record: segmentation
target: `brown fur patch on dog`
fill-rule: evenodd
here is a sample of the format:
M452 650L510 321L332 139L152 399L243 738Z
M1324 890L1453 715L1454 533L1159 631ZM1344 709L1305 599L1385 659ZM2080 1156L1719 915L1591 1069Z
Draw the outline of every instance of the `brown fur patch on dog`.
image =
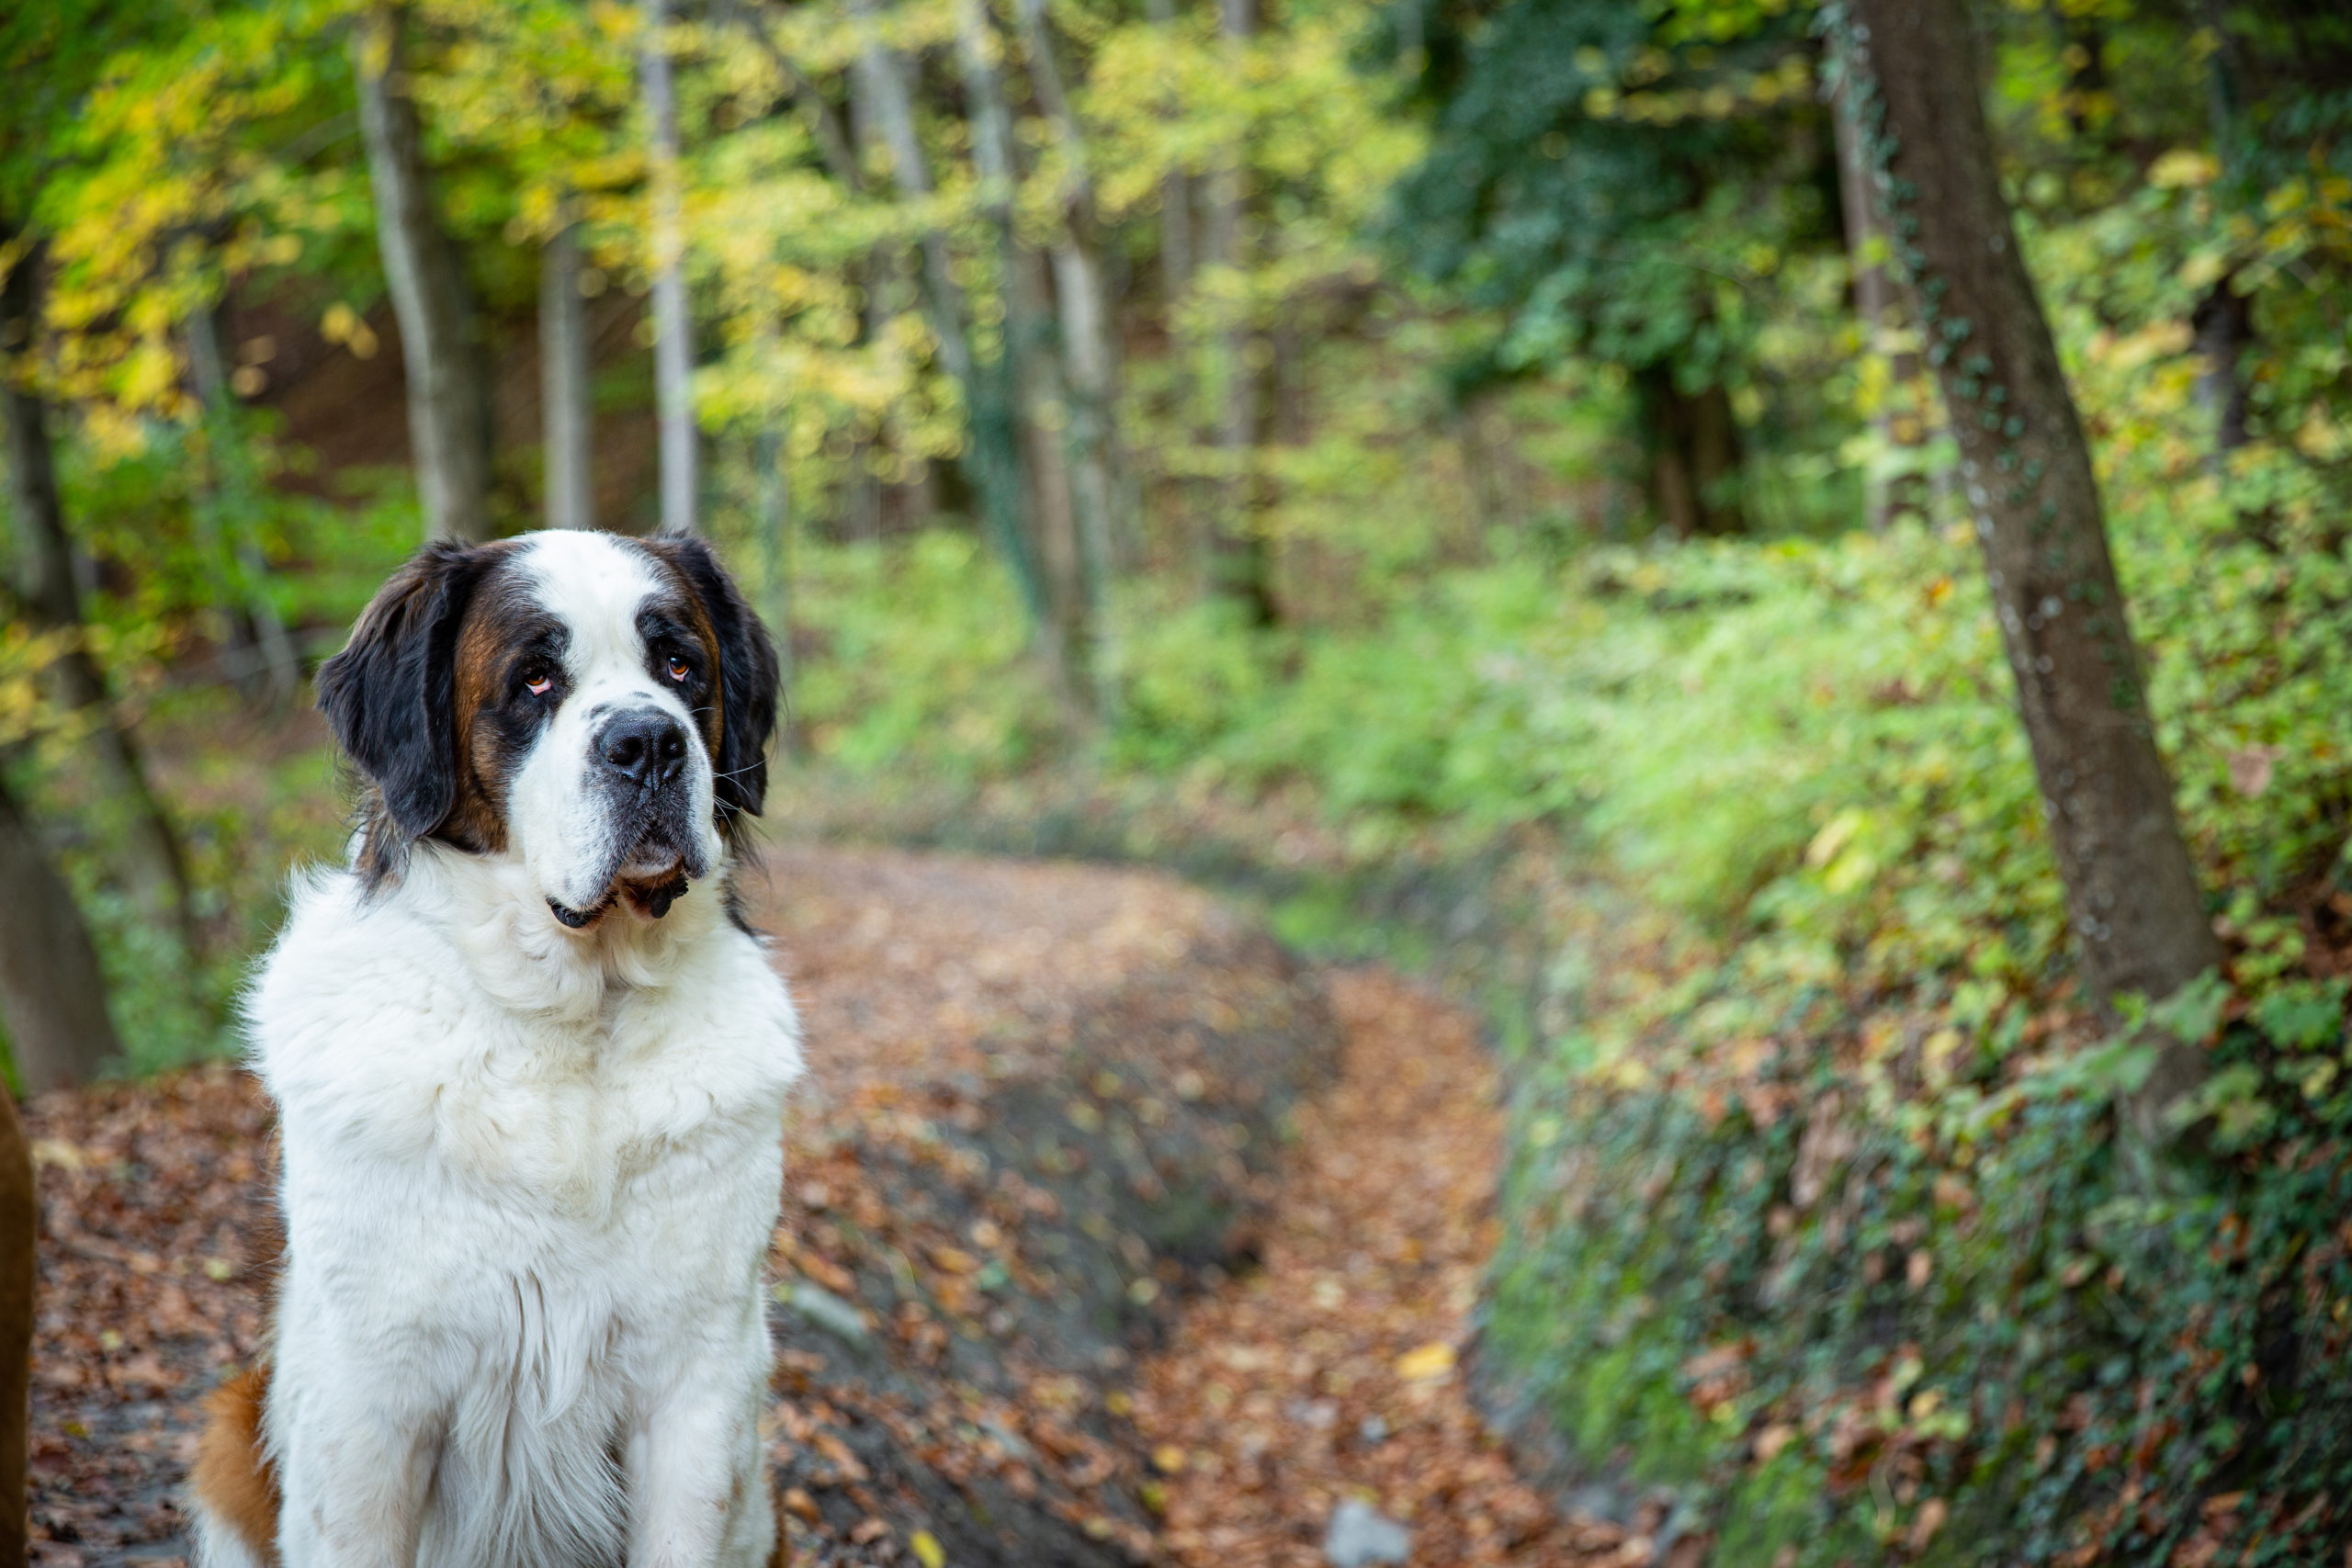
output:
M209 1419L200 1438L191 1476L191 1488L208 1510L239 1534L257 1559L272 1565L278 1562L276 1535L280 1501L275 1469L262 1444L262 1421L268 1383L267 1367L255 1365L221 1386L205 1402Z

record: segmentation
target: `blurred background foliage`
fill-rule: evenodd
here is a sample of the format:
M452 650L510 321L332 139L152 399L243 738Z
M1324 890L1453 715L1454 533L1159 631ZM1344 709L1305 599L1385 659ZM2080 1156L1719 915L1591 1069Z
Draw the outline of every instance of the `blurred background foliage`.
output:
M1487 1326L1489 1376L1556 1430L1579 1477L1665 1495L1717 1561L2332 1562L2352 1527L2352 1081L2342 1020L2351 961L2352 16L2324 0L2004 0L1974 6L2003 180L2089 437L2182 818L2228 963L2165 1021L2211 1049L2203 1138L2180 1182L2152 1193L2117 1155L2112 1110L2135 1058L2078 985L2038 789L1921 343L1876 288L1889 246L1855 209L1818 17L1800 0L707 0L666 15L606 1L41 0L0 17L0 264L34 303L5 322L11 388L53 450L76 612L40 610L41 536L12 445L17 579L0 649L0 756L91 929L129 1071L229 1050L234 991L294 859L340 852L334 761L296 687L424 529L363 110L359 20L390 18L439 238L457 255L493 437L484 496L496 532L536 526L547 503L551 310L576 310L596 521L643 531L657 515L653 286L673 261L691 301L700 518L766 611L793 672L780 827L1144 853L1266 874L1302 938L1359 941L1356 893L1415 878L1446 897L1408 944L1488 984L1513 1059L1515 1148ZM177 923L141 888L140 793L96 735L120 733L177 854ZM681 235L664 254L646 70L675 74ZM104 702L75 700L59 671L84 656L104 673Z

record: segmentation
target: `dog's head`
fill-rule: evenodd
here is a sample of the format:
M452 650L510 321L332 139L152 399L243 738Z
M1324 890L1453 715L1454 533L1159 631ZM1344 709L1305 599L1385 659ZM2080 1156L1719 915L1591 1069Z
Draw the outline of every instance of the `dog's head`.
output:
M706 543L692 537L628 538L592 532L547 532L483 546L431 545L393 575L364 612L346 647L319 670L319 703L344 750L370 784L359 865L371 886L398 873L413 840L430 838L475 853L517 857L560 920L578 930L617 905L653 919L721 861L765 795L765 747L775 723L779 670L768 636Z

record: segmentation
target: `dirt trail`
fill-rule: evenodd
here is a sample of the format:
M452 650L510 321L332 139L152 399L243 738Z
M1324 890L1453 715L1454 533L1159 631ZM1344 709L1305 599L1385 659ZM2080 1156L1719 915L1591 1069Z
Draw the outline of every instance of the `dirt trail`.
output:
M1292 1568L1322 1563L1326 1523L1343 1498L1354 1497L1409 1528L1414 1564L1591 1564L1647 1562L1651 1545L1607 1524L1560 1520L1521 1480L1471 1405L1454 1360L1495 1236L1494 1197L1501 1134L1494 1067L1466 1014L1384 969L1355 969L1326 976L1345 1038L1338 1081L1295 1112L1295 1138L1261 1242L1261 1268L1186 1304L1164 1346L1143 1364L1134 1416L1160 1478L1164 1548L1189 1568Z
M1195 889L1148 873L786 846L749 894L803 1003L813 1084L794 1125L785 1219L777 1236L775 1456L798 1563L1097 1568L1145 1562L1216 1568L1318 1563L1330 1510L1353 1495L1409 1526L1417 1564L1634 1562L1640 1542L1554 1519L1477 1421L1453 1366L1491 1235L1498 1125L1492 1070L1465 1016L1384 971L1302 972L1257 930ZM30 1108L45 1221L34 1421L36 1563L175 1566L186 1551L175 1499L202 1394L260 1348L271 1158L267 1109L244 1076L217 1067L42 1100Z

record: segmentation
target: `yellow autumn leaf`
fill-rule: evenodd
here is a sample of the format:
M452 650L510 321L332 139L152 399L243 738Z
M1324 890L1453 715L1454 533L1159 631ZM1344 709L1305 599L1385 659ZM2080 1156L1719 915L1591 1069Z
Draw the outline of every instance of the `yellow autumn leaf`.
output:
M1452 1345L1441 1341L1426 1344L1401 1356L1396 1364L1397 1375L1408 1382L1432 1381L1450 1375L1456 1363L1456 1353Z
M924 1568L944 1568L946 1559L943 1546L932 1533L924 1529L917 1529L910 1534L909 1544L913 1553Z
M2210 154L2189 149L2176 149L2158 157L2150 167L2147 178L2150 185L2157 189L2209 185L2220 173L2220 162Z

